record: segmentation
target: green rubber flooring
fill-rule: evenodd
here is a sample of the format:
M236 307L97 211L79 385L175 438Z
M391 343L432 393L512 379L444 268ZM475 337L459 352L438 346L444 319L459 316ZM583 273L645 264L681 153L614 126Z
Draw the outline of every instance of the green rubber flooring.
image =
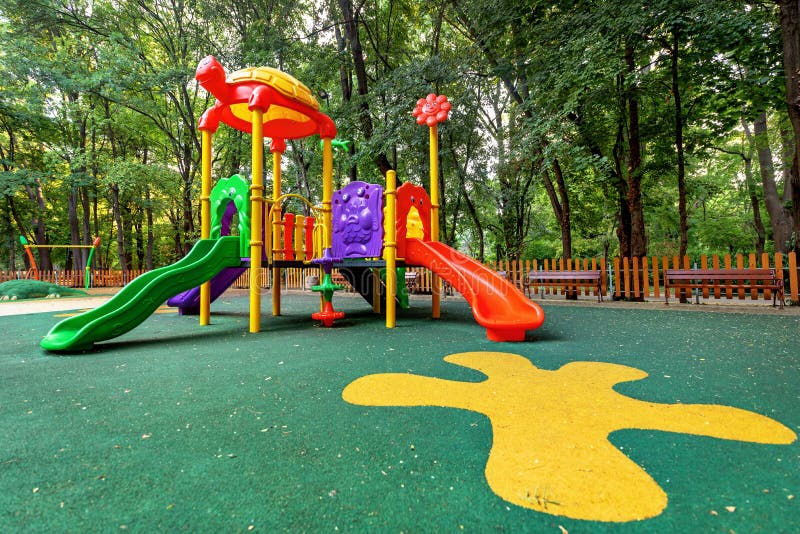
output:
M134 330L85 354L58 357L41 351L38 343L64 312L0 317L0 532L462 532L800 532L800 445L793 436L800 428L800 318L793 316L623 309L545 304L546 322L523 343L490 343L463 300L445 299L440 320L429 319L429 301L415 299L392 331L359 298L335 297L334 305L348 314L330 330L315 325L309 315L319 307L316 295L283 295L283 316L271 318L269 294L264 296L261 333L248 334L247 297L222 297L213 307L212 326L198 327L197 318L158 312ZM443 358L466 352L504 376L506 385L469 397L487 373ZM661 420L643 422L596 395L613 387L614 396L646 411L674 404ZM623 382L605 379L606 371L641 375ZM452 389L468 400L451 401L443 395ZM405 398L405 382L422 386Z

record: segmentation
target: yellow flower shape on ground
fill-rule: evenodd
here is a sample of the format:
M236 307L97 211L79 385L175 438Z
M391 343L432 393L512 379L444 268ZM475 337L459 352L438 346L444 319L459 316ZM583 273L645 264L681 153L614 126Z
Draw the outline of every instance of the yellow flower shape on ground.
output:
M660 404L634 399L613 391L614 384L643 379L648 374L638 369L610 363L572 362L554 371L542 370L520 355L496 352L468 352L446 356L445 361L482 372L488 379L478 383L454 381L409 374L377 374L359 378L346 387L341 396L351 404L375 406L442 406L469 410L485 414L492 424L493 442L485 472L488 484L498 496L519 506L551 514L586 520L622 522L649 518L660 514L667 505L667 495L649 475L607 440L612 432L623 429L645 429L683 433L759 443L788 444L796 440L795 432L768 417L740 409L719 405Z

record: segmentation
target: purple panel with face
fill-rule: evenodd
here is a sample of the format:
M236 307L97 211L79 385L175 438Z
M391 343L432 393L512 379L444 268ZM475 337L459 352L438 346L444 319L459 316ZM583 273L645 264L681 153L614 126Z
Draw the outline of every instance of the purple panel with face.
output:
M382 197L383 189L380 185L370 184L360 181L354 181L333 194L332 201L333 234L332 245L334 257L355 258L380 257L382 252L383 224Z

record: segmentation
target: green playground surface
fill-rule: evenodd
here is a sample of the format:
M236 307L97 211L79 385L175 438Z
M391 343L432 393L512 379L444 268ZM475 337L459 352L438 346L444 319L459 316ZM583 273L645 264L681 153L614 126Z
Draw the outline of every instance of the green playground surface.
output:
M38 344L65 311L0 317L0 532L165 532L571 532L800 532L800 409L800 316L764 310L757 314L544 303L545 323L522 343L491 343L463 299L445 298L440 320L431 320L429 299L412 298L412 308L398 314L397 328L388 331L361 298L336 295L334 305L348 315L331 329L318 326L309 317L320 306L317 294L283 294L283 315L271 318L269 293L263 295L261 333L248 334L248 296L225 295L212 305L212 325L201 328L195 318L162 309L125 335L96 345L91 352L58 356L44 352ZM501 373L503 385L470 396L489 373ZM638 409L661 413L657 419L632 417Z

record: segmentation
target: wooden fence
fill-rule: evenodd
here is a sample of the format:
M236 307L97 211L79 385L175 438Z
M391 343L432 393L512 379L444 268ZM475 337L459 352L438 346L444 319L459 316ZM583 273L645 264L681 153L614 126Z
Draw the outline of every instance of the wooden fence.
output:
M588 258L567 260L563 259L525 260L490 262L486 266L505 275L504 276L518 288L523 290L528 272L533 271L601 271L601 292L603 296L607 296L609 279L604 258ZM562 286L538 282L532 289L541 295L564 294L566 290ZM596 290L585 286L582 290L583 295L594 295Z
M796 254L791 252L785 255L777 252L773 256L766 253L759 256L754 253L749 254L701 256L693 260L687 256L680 258L676 256L657 256L637 258L613 258L609 265L602 259L559 259L504 261L487 264L494 270L505 272L508 279L521 288L526 274L532 270L552 271L557 270L599 270L603 271L602 292L604 296L613 295L614 299L635 300L659 299L664 297L663 272L669 269L715 269L775 268L777 277L783 279L787 301L798 304L799 275ZM772 298L769 290L761 290L756 286L747 286L723 292L718 288L703 288L698 296L705 298L744 299L748 297L753 301L760 297L771 302ZM542 285L539 289L545 294L564 293L564 288ZM589 289L584 287L584 294L588 294ZM670 298L679 296L671 293Z
M96 269L91 271L90 280L90 287L122 287L135 278L147 271L143 270L129 270L125 273L119 270ZM85 270L73 271L39 271L40 280L68 287L84 288L85 284ZM8 280L33 278L32 271L0 271L0 283Z
M661 256L634 258L614 258L608 262L601 258L525 260L490 262L486 266L502 274L515 285L522 290L526 275L530 270L544 271L567 270L600 270L603 274L601 290L605 298L612 294L614 299L637 300L664 298L663 273L666 269L775 268L777 276L784 280L786 298L793 304L800 303L797 260L795 252L785 254L750 254L700 256L696 259ZM710 287L702 289L698 295L704 298L771 299L769 291L759 290L757 286L748 286L722 292L719 288ZM108 270L94 270L91 274L91 287L120 287L146 271L130 270L124 274L120 271ZM310 266L306 268L283 268L283 287L290 289L306 289L306 277L319 274L318 268ZM70 287L83 287L85 271L69 271L39 272L42 280ZM418 293L432 293L432 273L424 268L414 267L407 270L418 273L412 289ZM538 283L537 288L539 295L564 294L564 287ZM0 271L0 282L11 279L28 278L31 272L23 271ZM233 288L250 288L250 273L248 269L232 284ZM270 287L270 269L263 268L258 283L263 288ZM594 290L583 287L583 295L588 295Z
M289 268L283 269L283 274L282 287L289 289L307 289L306 277L312 276L318 276L319 271L319 267L310 267L304 268ZM419 267L412 267L407 269L407 272L416 272L417 274L412 290L418 293L431 293L432 289L432 273L427 269ZM250 287L250 273L248 269L234 283L231 287L239 289L246 289ZM266 288L270 287L270 282L271 276L270 269L262 268L259 278L259 287ZM334 277L338 278L338 269L334 268L333 273ZM353 291L349 284L345 289L348 291ZM404 282L398 279L398 283Z

